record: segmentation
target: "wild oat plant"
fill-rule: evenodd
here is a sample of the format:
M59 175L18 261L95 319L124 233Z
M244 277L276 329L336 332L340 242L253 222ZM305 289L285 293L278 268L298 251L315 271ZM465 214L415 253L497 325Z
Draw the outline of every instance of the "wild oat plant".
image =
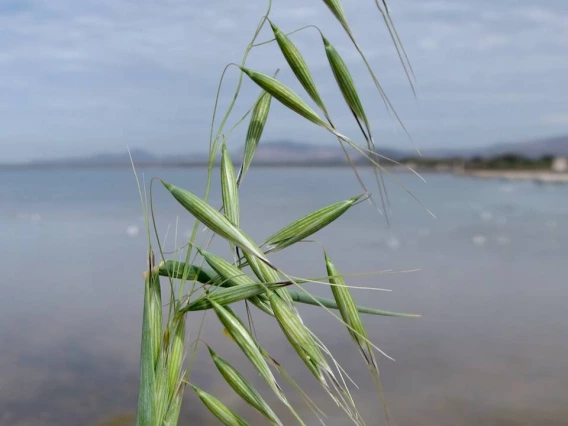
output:
M324 344L304 323L296 307L298 303L317 305L344 326L371 373L380 396L383 400L376 354L381 351L369 340L360 314L396 316L415 316L356 306L344 278L327 253L322 253L322 264L326 265L327 278L302 279L280 269L270 258L270 254L293 247L332 223L366 198L388 217L381 156L377 154L371 127L347 65L328 38L314 24L286 33L270 17L270 2L239 65L231 64L224 71L232 69L239 74L238 84L230 105L216 128L216 100L211 127L206 193L203 199L169 182L157 180L196 221L182 260L166 259L156 229L152 206L151 185L149 203L143 200L147 221L149 247L148 266L145 278L137 426L177 425L184 392L188 385L219 421L226 425L245 425L249 424L219 399L192 383L191 362L186 363L188 352L194 356L202 337L186 347L186 317L190 315L200 321L198 311L210 312L216 316L226 331L270 389L301 425L306 425L278 383L277 377L290 383L323 424L321 412L284 369L283 364L265 349L245 321L238 317L230 307L235 304L253 304L267 320L276 322L296 354L327 395L358 425L366 424L356 406L342 368ZM270 236L259 245L239 225L239 189L250 167L267 121L273 100L296 113L300 117L326 130L338 141L362 188L362 194L322 208L297 220ZM358 143L338 130L317 88L317 84L301 53L292 40L294 32L315 31L340 91L360 130L364 144ZM302 97L274 77L247 67L247 57L255 47L270 43L280 50L291 70L319 112L311 108ZM259 96L246 115L236 124L248 123L242 163L236 173L226 145L232 129L225 130L242 86L247 79L260 90ZM283 425L273 409L247 378L208 346L213 363L229 386L247 403L274 425ZM322 0L345 33L367 69L391 117L404 128L355 38L339 0ZM414 76L384 0L375 0L376 7L389 32L411 86ZM351 158L352 153L364 156L373 167L381 205L375 203ZM211 180L220 151L222 207L208 204ZM214 237L226 240L231 249L232 259L228 260L207 250ZM301 286L308 282L326 282L330 288L330 298L315 297ZM195 240L202 225L210 232L208 243L199 248ZM152 228L161 260L155 263L151 236ZM263 27L274 34L271 40L257 41ZM168 284L170 295L168 302L162 300L161 285ZM385 419L389 422L389 414L385 404Z

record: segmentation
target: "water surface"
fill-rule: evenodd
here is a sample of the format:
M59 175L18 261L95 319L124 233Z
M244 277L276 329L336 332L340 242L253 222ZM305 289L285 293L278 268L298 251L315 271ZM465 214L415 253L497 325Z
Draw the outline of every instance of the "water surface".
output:
M568 186L540 186L532 183L458 178L447 175L430 175L426 186L410 175L396 175L438 217L434 220L398 185L390 181L391 230L373 207L364 202L317 236L342 272L409 271L351 278L352 285L388 288L393 292L357 291L358 302L385 309L422 313L421 319L366 317L369 334L395 361L379 359L389 405L397 425L568 425L568 317L566 313L568 261ZM146 246L141 209L134 179L130 170L1 171L0 176L0 255L3 277L0 283L0 425L99 425L118 416L128 424L130 413L135 410L142 296ZM361 192L349 169L253 169L246 180L241 194L242 226L258 241L304 213ZM304 307L302 314L361 387L354 392L369 425L383 424L378 399L365 367L341 325L317 308ZM256 327L260 339L329 413L328 425L347 424L299 364L275 324L258 316ZM158 185L154 192L159 231L169 250L187 238L193 222ZM199 352L191 381L220 397L250 420L251 424L264 424L260 418L246 409L223 382L204 352ZM307 244L277 254L273 260L287 272L300 276L325 275L320 245ZM231 341L224 337L215 316L209 316L204 327L205 339L251 377L251 370ZM203 195L204 170L143 170L145 179L157 176ZM216 424L193 397L187 399L180 424ZM198 313L189 318L191 341L201 318ZM226 245L217 240L212 250L226 254ZM311 286L311 291L330 294L328 287ZM279 409L282 418L293 424L285 410ZM305 412L309 424L317 424L317 419ZM213 191L212 201L219 203L219 191Z

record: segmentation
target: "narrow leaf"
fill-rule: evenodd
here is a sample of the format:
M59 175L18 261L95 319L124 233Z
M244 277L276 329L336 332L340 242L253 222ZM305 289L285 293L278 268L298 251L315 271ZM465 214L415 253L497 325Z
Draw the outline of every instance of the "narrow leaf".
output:
M142 326L142 333L140 359L140 377L139 392L137 412L137 426L155 426L155 421L154 417L156 409L155 390L155 379L154 370L155 366L154 353L154 340L152 330L152 304L154 279L152 270L153 268L153 254L151 253L149 257L149 268L145 275L144 292L144 304Z
M338 305L335 300L312 295L310 296L302 292L299 292L295 290L287 290L291 297L295 302L317 306L323 306L330 309L338 309ZM417 314L400 313L382 310L356 305L356 310L360 313L383 316L404 317L412 318L421 317Z
M169 277L175 279L185 279L189 281L196 281L204 284L208 284L214 282L215 275L212 271L208 271L199 266L195 265L187 264L183 262L174 260L166 260L165 262L161 262L159 266L159 275Z

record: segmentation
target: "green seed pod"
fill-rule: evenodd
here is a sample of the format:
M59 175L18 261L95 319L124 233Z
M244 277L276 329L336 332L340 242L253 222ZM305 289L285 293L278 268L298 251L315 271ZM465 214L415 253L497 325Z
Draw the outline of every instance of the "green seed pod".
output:
M240 269L231 263L222 258L204 250L198 249L199 253L203 256L205 260L221 278L227 287L238 286L253 286L257 283ZM260 287L255 295L253 291L255 287L249 287L248 290L252 292L250 301L256 306L267 314L272 315L272 310L269 304L266 300L256 296L263 293L265 288ZM223 295L215 297L234 297L238 296L235 292L231 295ZM274 281L269 284L275 287L279 285L278 281ZM240 293L240 297L246 294L246 289L244 293ZM253 256L249 256L253 259L256 260ZM269 267L263 264L268 269Z
M338 0L322 0L330 10L335 17L340 23L348 34L352 34L348 24L341 2Z
M329 125L323 121L315 111L293 91L277 80L269 76L246 68L240 67L242 71L246 74L259 86L288 108L317 125L329 129Z
M225 360L217 355L210 347L208 347L212 359L217 368L225 380L235 391L241 398L270 420L272 424L279 426L283 425L274 412L254 387L230 364Z
M345 62L334 47L329 42L322 34L322 39L324 44L327 57L334 76L340 90L348 106L356 117L361 121L362 121L368 131L369 127L369 123L356 89L354 81L349 71Z
M271 292L268 295L275 317L283 332L293 348L308 368L320 383L327 389L326 375L334 377L328 364L316 343L306 327L302 322L299 317L281 297L275 293Z
M225 215L230 222L237 227L239 226L239 200L237 183L232 162L225 144L222 146L221 169L221 186L223 205Z
M270 22L275 38L285 59L301 84L315 104L323 110L321 111L327 111L316 87L315 83L305 60L296 46L277 26Z
M247 132L244 151L243 161L237 179L237 184L239 185L247 172L252 162L256 150L262 135L269 113L272 97L269 93L263 91L257 100L253 109Z
M261 251L252 244L244 232L234 225L224 216L204 201L190 192L170 184L166 182L162 181L163 184L179 203L197 219L211 230L240 248L250 253L269 264L269 262Z
M287 401L282 390L276 381L273 374L261 353L259 349L258 344L238 319L227 309L213 301L212 305L220 321L232 338L237 344L261 376L280 399L288 405Z
M371 364L371 353L372 349L368 341L367 334L357 308L350 292L345 282L337 269L331 261L327 254L324 253L327 272L330 277L328 281L332 284L331 289L340 313L343 320L348 327L348 331L366 360Z
M268 238L262 246L266 245L269 251L276 251L292 245L304 239L325 227L334 221L342 215L366 194L362 194L340 202L325 207L309 214L293 222Z
M214 415L226 426L251 426L246 421L232 411L218 399L195 386L191 385L201 400L208 409Z
M210 293L206 293L194 300L181 310L180 313L190 311L207 310L213 307L213 302L223 306L240 301L249 299L256 305L262 303L258 298L259 295L266 293L266 290L281 287L286 284L278 283L272 284L256 283L252 283L225 288L218 288ZM272 314L271 309L267 313Z

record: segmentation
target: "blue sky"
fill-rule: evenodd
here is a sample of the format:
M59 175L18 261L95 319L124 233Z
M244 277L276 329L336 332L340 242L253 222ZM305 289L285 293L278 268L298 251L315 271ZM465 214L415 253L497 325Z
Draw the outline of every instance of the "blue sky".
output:
M221 70L229 62L238 61L265 7L266 0L1 0L0 7L0 141L3 162L88 154L103 151L122 152L127 146L147 149L159 154L206 151L213 100ZM343 1L346 12L384 87L419 147L448 147L482 145L498 141L514 141L568 133L568 0L527 1L523 0L391 0L391 11L417 75L418 100L414 100L373 0ZM389 118L364 69L345 36L321 1L274 0L272 19L284 32L315 22L345 57L358 85L379 144L410 149L412 145ZM337 91L316 31L308 30L292 36L307 59L326 103L330 106L334 120L343 133L357 136L357 130ZM324 144L337 143L323 131L301 121L283 107L274 103L265 136L265 140L288 139ZM280 78L304 96L274 43L252 51L250 67L269 73L281 66ZM234 118L247 109L259 90L246 80ZM229 71L220 104L226 105L235 84L236 70ZM236 148L243 144L244 127L230 135L228 143ZM260 39L270 38L268 28Z

